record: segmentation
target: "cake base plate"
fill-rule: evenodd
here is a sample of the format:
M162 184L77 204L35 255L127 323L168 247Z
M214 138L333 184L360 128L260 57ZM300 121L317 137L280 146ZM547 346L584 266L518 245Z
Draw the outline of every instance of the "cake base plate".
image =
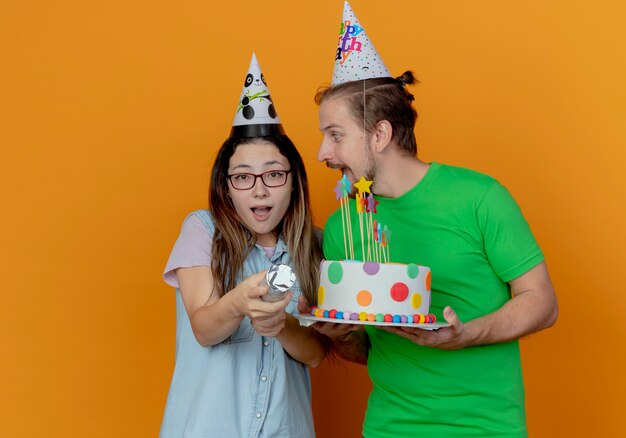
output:
M301 326L307 327L317 322L326 322L344 324L371 325L374 326L393 326L411 328L417 328L427 330L437 330L444 327L448 327L451 325L446 322L422 323L405 323L383 322L370 321L352 320L347 320L331 318L317 317L306 314L302 314L298 315L294 315L299 321Z

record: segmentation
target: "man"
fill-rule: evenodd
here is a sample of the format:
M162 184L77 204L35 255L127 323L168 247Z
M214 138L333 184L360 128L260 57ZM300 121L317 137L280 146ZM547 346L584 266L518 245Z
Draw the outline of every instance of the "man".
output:
M318 92L320 129L324 137L317 157L331 168L339 170L354 183L362 176L373 182L371 189L379 202L377 218L394 232L391 247L392 261L430 266L433 275L431 312L451 325L435 331L414 328L362 326L336 323L315 323L316 329L330 338L336 353L349 360L366 364L373 384L363 428L364 437L416 436L426 434L433 436L526 437L523 387L518 338L553 325L558 315L557 301L542 254L519 208L506 189L491 177L466 169L421 161L418 157L413 129L417 115L412 106L413 97L405 88L415 81L410 71L399 78L392 78L385 67L382 74L354 79L352 72L342 73L343 65L337 60L332 87ZM341 214L336 212L328 219L324 234L324 251L326 259L344 259ZM349 21L344 8L344 19L360 29L361 46L373 48L351 10Z

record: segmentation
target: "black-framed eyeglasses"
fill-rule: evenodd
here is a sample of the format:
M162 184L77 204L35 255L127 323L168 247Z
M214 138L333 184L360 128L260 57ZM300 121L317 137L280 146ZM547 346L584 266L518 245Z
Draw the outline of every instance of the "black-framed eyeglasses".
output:
M231 174L227 176L233 188L237 190L246 190L251 189L255 185L257 178L260 178L264 185L271 188L285 185L287 181L287 177L291 170L271 170L260 174L244 173Z

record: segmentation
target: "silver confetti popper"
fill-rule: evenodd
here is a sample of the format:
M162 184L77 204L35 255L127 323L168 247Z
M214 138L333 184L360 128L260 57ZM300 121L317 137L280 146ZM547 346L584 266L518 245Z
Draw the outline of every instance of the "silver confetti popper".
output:
M270 266L261 284L262 286L266 286L269 292L261 297L264 301L273 302L282 299L287 292L293 285L296 279L295 274L289 266L284 264L278 264Z

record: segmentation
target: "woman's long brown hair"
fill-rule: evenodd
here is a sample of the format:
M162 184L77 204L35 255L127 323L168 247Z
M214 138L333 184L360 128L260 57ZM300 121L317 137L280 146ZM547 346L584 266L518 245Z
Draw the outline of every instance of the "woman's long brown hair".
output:
M281 154L286 157L290 165L292 178L292 187L290 205L283 219L275 230L276 236L281 236L287 245L295 272L303 293L310 305L316 304L317 290L320 263L323 256L320 242L316 236L311 213L307 177L303 161L295 146L286 135L246 138L228 138L219 150L211 172L211 181L209 191L209 207L213 216L215 227L212 249L212 272L215 288L220 297L234 288L242 279L242 269L244 261L256 242L256 236L248 229L243 221L238 215L228 195L228 182L227 177L230 159L239 145L253 143L268 143L276 146Z

